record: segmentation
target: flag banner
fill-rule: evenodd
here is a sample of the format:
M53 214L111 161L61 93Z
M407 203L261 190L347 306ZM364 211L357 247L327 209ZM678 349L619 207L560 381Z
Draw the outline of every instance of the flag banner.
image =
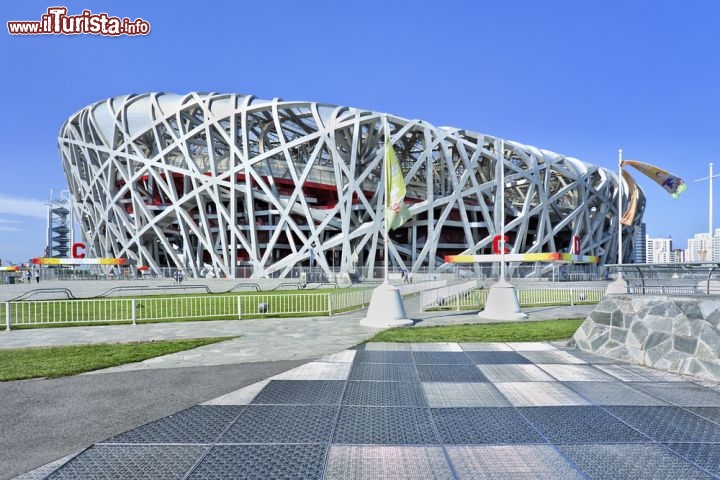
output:
M621 219L621 224L628 226L632 225L636 214L639 195L639 188L631 175L626 170L622 170L623 177L628 185L630 194L629 197L629 201L627 209Z
M655 166L641 162L630 160L625 160L621 162L621 167L629 165L635 168L656 182L675 198L676 198L686 190L687 186L681 178Z
M395 230L405 223L409 219L410 214L408 209L404 202L406 191L403 175L400 165L388 136L385 142L385 226L387 230Z

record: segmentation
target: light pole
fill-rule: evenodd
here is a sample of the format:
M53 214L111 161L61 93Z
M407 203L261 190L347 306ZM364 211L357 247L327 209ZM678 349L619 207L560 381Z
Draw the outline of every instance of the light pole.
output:
M710 260L715 260L714 256L713 241L713 178L720 176L720 174L713 175L713 164L712 161L709 165L709 176L695 180L696 182L701 181L708 180L709 184L709 209L708 226L710 249L711 253Z

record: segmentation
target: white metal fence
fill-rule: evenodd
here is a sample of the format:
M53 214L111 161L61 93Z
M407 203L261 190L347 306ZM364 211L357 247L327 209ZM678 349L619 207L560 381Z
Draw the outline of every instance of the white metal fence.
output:
M428 290L424 290L421 295L421 306L422 310L426 310L430 308L439 307L444 307L448 299L454 302L458 310L461 303L460 299L465 293L477 288L477 280L472 280L464 283L448 286L442 286L439 288L433 288Z
M605 287L584 287L580 288L551 288L547 289L537 288L516 288L518 299L522 307L560 305L594 304L599 302L605 295ZM427 304L423 303L423 310L463 310L482 309L485 305L490 289L484 289L474 290L469 289L448 295L439 295L435 301ZM432 298L428 295L428 301Z
M237 319L273 316L329 315L368 306L373 291L365 288L328 293L280 293L261 295L174 296L159 298L126 298L79 300L62 300L5 302L2 306L4 324L9 330L12 326L35 325L101 323L123 323L143 321L157 321L181 319Z
M153 321L162 321L186 319L237 319L273 316L329 315L367 306L372 296L372 289L355 289L328 293L314 293L308 292L253 295L175 296L156 298L124 298L81 300L25 301L0 303L6 328L28 325L72 324ZM462 310L483 308L489 289L466 289L476 281L455 285L454 291L445 286L444 280L400 286L403 295L429 288L437 300L433 305L422 301L423 309L433 308ZM517 289L521 306L570 305L581 303L597 303L604 295L604 287L553 289Z

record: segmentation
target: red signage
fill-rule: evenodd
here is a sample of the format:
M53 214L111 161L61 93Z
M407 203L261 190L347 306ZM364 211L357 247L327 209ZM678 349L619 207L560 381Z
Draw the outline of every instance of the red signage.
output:
M581 245L581 238L576 235L572 237L572 253L576 255L580 255Z
M74 243L72 246L71 252L72 258L76 259L80 259L85 258L85 253L79 253L80 250L84 251L85 249L85 244L83 243Z
M496 235L493 239L492 245L492 249L494 254L501 254L499 245L502 240L503 243L503 253L508 253L509 249L505 246L508 241L508 237L506 236Z

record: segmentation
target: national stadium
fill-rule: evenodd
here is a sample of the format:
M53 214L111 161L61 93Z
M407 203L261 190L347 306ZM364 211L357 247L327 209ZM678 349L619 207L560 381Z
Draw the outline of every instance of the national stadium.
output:
M569 157L498 137L362 109L311 102L262 100L250 95L209 93L149 93L114 97L89 105L67 119L58 137L61 160L89 256L125 258L156 272L175 267L195 276L244 277L287 277L311 266L330 272L381 271L385 238L383 173L385 122L404 177L410 220L389 233L389 265L412 271L443 271L448 255L480 255L493 253L493 240L501 231L502 207L510 253L570 252L577 241L577 254L598 256L601 264L617 261L618 173ZM633 235L641 221L646 199L640 189L633 203L624 182L622 205L636 204L636 214L623 229L623 258L629 260ZM498 174L504 168L504 206L499 203Z

